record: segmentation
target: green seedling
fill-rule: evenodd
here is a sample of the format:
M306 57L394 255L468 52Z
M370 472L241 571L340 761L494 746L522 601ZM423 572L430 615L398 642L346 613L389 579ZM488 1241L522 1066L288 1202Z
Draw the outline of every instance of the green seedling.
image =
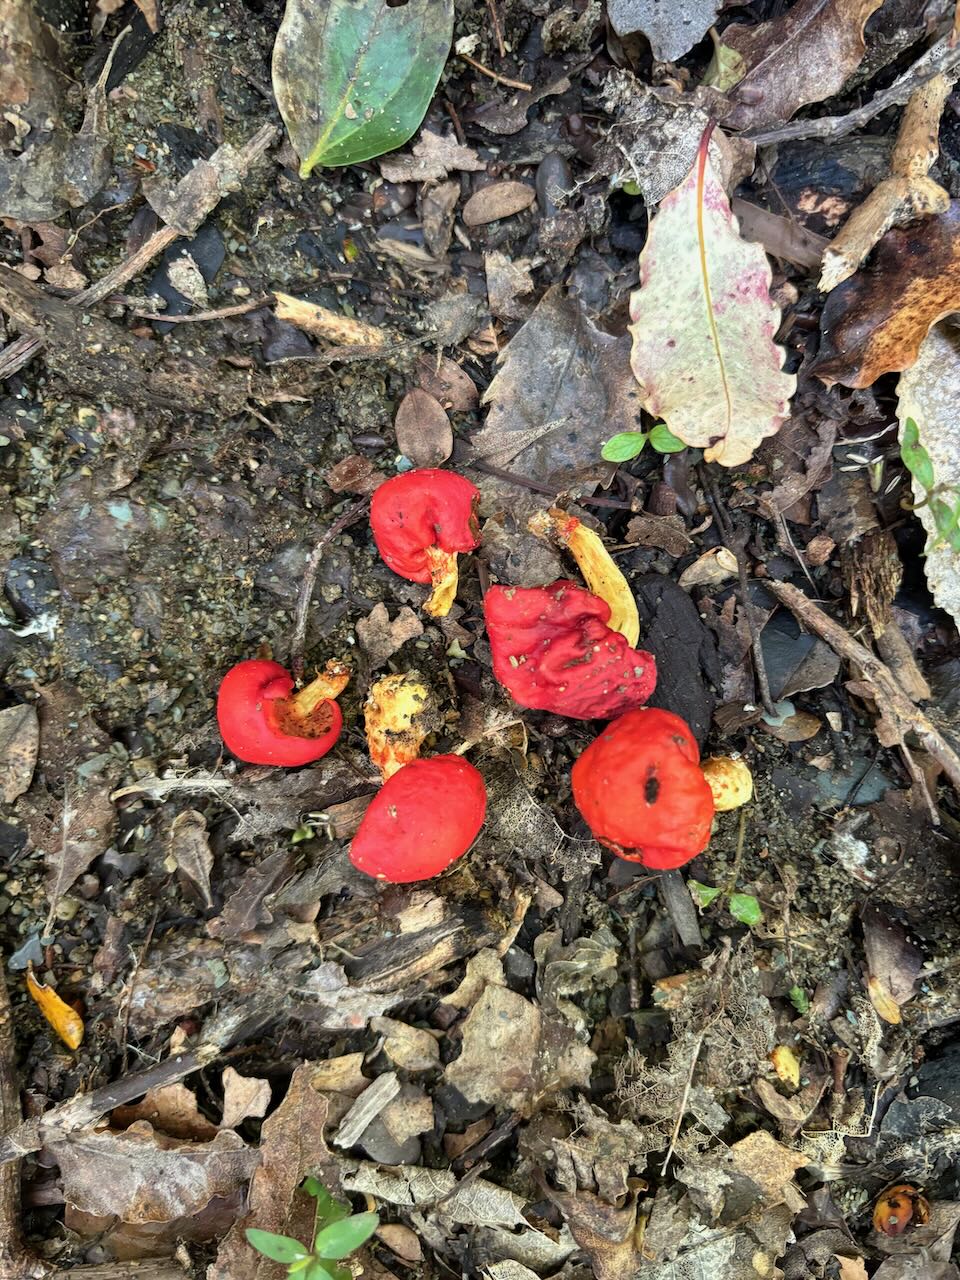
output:
M662 454L678 453L687 447L684 442L672 434L664 422L656 424L650 431L630 431L618 433L605 442L601 450L601 456L605 461L618 463L631 460L640 454L648 442L655 451Z
M308 1176L301 1188L314 1198L316 1204L311 1244L307 1246L294 1238L255 1228L247 1229L245 1233L249 1243L264 1256L286 1266L288 1275L303 1280L352 1280L352 1271L339 1262L365 1243L379 1226L379 1215L371 1212L351 1214L349 1205L334 1199L317 1179Z
M910 509L916 510L924 506L928 506L934 521L936 532L935 547L947 543L955 552L960 552L960 495L955 488L936 484L934 468L928 452L920 442L918 425L911 417L904 421L900 450L901 458L917 485L924 493L923 499Z
M695 902L702 911L722 895L727 898L727 909L736 920L750 928L754 927L763 921L762 909L757 898L753 895L736 892L728 892L720 887L706 885L691 878L687 883Z

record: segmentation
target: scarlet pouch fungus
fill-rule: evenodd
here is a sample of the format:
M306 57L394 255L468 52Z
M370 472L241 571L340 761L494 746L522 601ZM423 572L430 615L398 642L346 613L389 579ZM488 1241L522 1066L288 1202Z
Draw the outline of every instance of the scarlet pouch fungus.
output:
M458 583L457 553L473 551L480 543L477 513L479 493L473 484L460 475L440 469L421 468L393 477L378 487L371 500L370 519L374 539L381 557L392 570L408 580L432 584L432 592L423 609L432 616L442 617L448 613L455 597Z
M478 769L458 755L443 755L411 761L391 776L370 804L351 845L350 858L357 870L392 883L404 883L427 879L439 874L470 847L483 825L486 807L486 788Z
M335 700L349 681L349 668L333 660L310 684L293 694L294 680L286 669L274 661L254 659L241 662L228 671L221 684L218 695L217 716L222 738L228 749L241 760L256 764L295 766L311 763L326 754L338 739L342 725L342 714Z
M573 800L596 838L620 857L657 869L681 867L705 849L709 840L714 810L712 792L700 769L698 745L682 718L664 710L648 708L629 712L610 724L579 757L572 770Z
M631 648L623 636L609 627L610 609L606 602L569 581L560 580L545 588L493 587L485 595L484 608L494 674L521 706L584 719L610 719L647 701L656 684L656 665L652 654Z

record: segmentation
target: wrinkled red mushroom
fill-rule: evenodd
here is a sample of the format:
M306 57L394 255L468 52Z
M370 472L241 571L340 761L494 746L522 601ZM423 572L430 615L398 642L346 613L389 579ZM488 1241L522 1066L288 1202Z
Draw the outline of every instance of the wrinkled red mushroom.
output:
M457 553L473 551L480 543L477 511L479 492L472 483L456 473L439 469L421 468L395 476L378 487L371 500L370 519L374 539L381 557L394 572L408 580L432 584L433 590L423 609L434 616L446 616L453 602L458 586Z
M572 769L573 800L596 838L620 857L657 869L678 868L702 852L708 844L714 812L713 794L699 766L699 747L684 720L665 710L647 708L631 711L609 724L579 757Z
M350 858L356 869L390 883L404 883L431 878L444 870L470 847L482 827L486 808L486 788L478 769L458 755L442 755L412 761L398 770L387 781L368 807L351 845Z
M217 704L217 717L223 742L233 754L248 763L289 766L298 766L313 762L327 753L338 739L342 725L342 714L336 700L349 680L349 668L335 661L299 692L293 694L294 682L289 672L277 662L261 659L242 661L229 670L220 685Z
M547 587L526 588L497 586L490 589L483 600L494 674L521 706L584 719L610 719L647 701L656 684L656 662L650 653L632 648L622 635L607 626L611 610L605 601L569 581L560 580Z

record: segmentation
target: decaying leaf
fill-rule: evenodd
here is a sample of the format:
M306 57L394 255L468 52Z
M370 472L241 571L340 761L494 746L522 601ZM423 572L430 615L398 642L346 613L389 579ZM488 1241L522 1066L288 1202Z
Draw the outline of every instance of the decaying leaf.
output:
M890 162L891 176L879 183L850 217L824 252L819 289L826 294L854 273L887 230L916 218L946 212L950 198L948 192L926 175L939 154L938 133L943 109L952 86L952 78L939 74L920 86L911 97L905 110Z
M216 1259L207 1271L207 1280L273 1280L277 1273L276 1266L250 1248L243 1232L249 1226L307 1240L312 1229L313 1201L298 1188L307 1174L317 1177L333 1195L339 1192L336 1169L323 1137L330 1103L311 1086L316 1064L303 1063L295 1070L283 1102L263 1124L259 1152L251 1153L258 1160L250 1184L247 1215L235 1224L222 1241ZM242 1141L230 1130L222 1130L220 1136Z
M869 902L861 911L867 970L867 989L871 1002L879 1017L891 1024L898 1025L902 1021L901 1006L912 998L915 985L923 968L924 956L909 940L903 927L886 915L873 904Z
M206 820L198 810L187 810L177 816L171 826L168 848L168 855L173 865L182 877L195 892L205 908L212 908L213 902L210 887L210 876L213 865L213 855L207 836Z
M437 1201L442 1201L439 1211L446 1220L466 1226L498 1226L510 1228L528 1225L522 1213L525 1202L522 1197L481 1178L472 1178L461 1189L453 1172L417 1167L382 1167L372 1163L344 1161L341 1165L344 1190L369 1194L390 1204L429 1211Z
M775 433L786 418L797 379L781 370L783 351L773 343L780 313L770 297L771 269L762 247L743 241L708 152L709 140L705 133L696 162L684 182L662 201L640 258L641 288L631 296L632 368L640 384L643 406L654 416L663 418L671 432L689 445L705 449L705 458L732 467L748 460L763 439Z
M420 388L414 388L405 395L398 408L394 424L398 447L403 454L419 467L435 467L449 458L453 448L453 434L451 425L446 413L438 401L431 395Z
M111 1113L111 1124L114 1129L125 1129L138 1121L147 1121L158 1132L170 1137L199 1142L211 1141L216 1135L219 1128L203 1116L199 1110L196 1094L183 1083L177 1083L149 1090L141 1100L134 1104L115 1108Z
M482 225L512 216L530 207L536 199L536 191L532 185L514 180L503 180L481 188L472 195L464 206L461 215L465 226L470 227Z
M654 57L659 61L674 61L686 54L706 33L713 23L720 7L719 0L679 0L675 3L664 4L659 0L608 0L608 14L615 31L621 36L640 30L649 40Z
M52 987L36 980L31 964L27 969L26 980L28 992L39 1007L44 1017L67 1047L73 1050L77 1049L83 1040L84 1026L82 1018L72 1007L66 1004Z
M445 136L425 128L409 155L401 154L382 159L379 163L381 173L385 180L393 183L437 181L443 180L450 171L483 171L487 165L472 148L460 145L452 135Z
M953 200L947 211L906 228L893 228L880 240L870 265L843 282L829 294L821 316L821 345L809 369L829 386L836 383L855 388L871 386L883 373L907 370L916 362L922 343L933 325L960 307L960 202Z
M246 1183L259 1157L232 1131L219 1131L211 1142L197 1143L169 1138L156 1132L148 1122L140 1120L122 1132L107 1130L75 1132L47 1145L51 1155L59 1165L66 1199L80 1210L91 1214L115 1216L129 1223L164 1222L198 1213L215 1197L227 1196Z
M922 344L915 364L899 378L898 416L902 441L906 421L911 418L917 425L920 442L930 459L935 486L942 486L939 498L954 508L960 500L960 429L957 418L957 406L960 402L960 334L949 321L933 327ZM938 606L951 614L960 626L960 553L939 533L933 509L929 503L919 507L916 513L927 533L923 567L928 585ZM923 503L927 495L919 481L913 477L913 503Z
M637 1230L637 1205L633 1196L621 1207L611 1205L587 1191L580 1190L575 1194L552 1192L551 1199L557 1204L579 1247L587 1253L596 1280L618 1280L637 1273L639 1261Z
M59 847L47 850L45 860L47 869L46 888L52 913L60 899L95 858L106 852L114 833L116 822L116 814L111 799L111 788L108 783L88 786L73 798L66 794L64 803L62 837Z
M453 0L409 0L403 5L391 5L385 0L357 5L350 0L288 0L273 52L273 87L286 129L300 160L300 177L307 178L316 165L337 166L358 163L400 147L420 126L448 55L453 25Z
M734 108L723 120L724 126L745 129L786 122L803 105L820 101L837 93L859 64L865 52L863 32L866 21L883 0L800 0L778 18L750 27L739 24L728 26L722 34L723 45L734 50L743 60L747 70L733 94Z
M0 800L9 805L29 787L35 769L39 746L39 722L36 709L32 705L25 704L0 710Z
M271 1101L272 1093L270 1081L261 1078L241 1076L233 1067L227 1066L224 1070L222 1078L224 1097L221 1124L222 1128L234 1128L248 1117L264 1117Z
M366 618L359 619L355 628L360 645L370 660L371 669L377 670L408 641L423 635L423 625L416 613L408 606L402 606L394 619L390 620L386 604L381 601L377 603Z
M565 1025L545 1020L538 1008L518 994L497 985L487 985L463 1023L461 1055L446 1067L445 1078L469 1100L531 1115L548 1097L574 1085L586 1086L596 1057Z
M586 471L600 476L605 465L599 460L601 441L611 434L638 426L640 407L628 362L629 339L612 337L595 327L576 300L554 286L545 294L528 320L509 342L498 359L498 371L483 397L490 410L484 427L471 440L477 456L500 467L509 466L520 474L536 475L540 483L561 486Z

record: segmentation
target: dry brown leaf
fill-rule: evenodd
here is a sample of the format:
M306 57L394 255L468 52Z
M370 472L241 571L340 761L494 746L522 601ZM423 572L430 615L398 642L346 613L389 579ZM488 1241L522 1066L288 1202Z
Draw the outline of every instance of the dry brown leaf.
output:
M800 0L780 17L753 27L737 24L726 27L722 36L723 45L741 55L748 71L730 94L735 106L723 121L725 127L748 129L786 122L803 105L820 101L837 93L859 65L865 51L863 32L866 21L883 0Z
M834 1255L839 1266L839 1280L868 1280L865 1263L862 1258L850 1258L839 1255Z
M924 958L921 952L909 941L905 929L897 922L888 917L873 904L868 902L861 911L861 918L867 967L867 989L870 1000L879 1017L894 1026L901 1022L901 1006L911 999L923 968Z
M736 1169L748 1177L760 1187L766 1205L771 1206L785 1202L792 1208L796 1208L795 1200L800 1199L800 1207L804 1204L793 1181L796 1172L811 1162L808 1157L787 1148L766 1131L758 1130L730 1146L730 1156Z
M481 1178L471 1179L460 1188L453 1172L412 1166L400 1167L383 1167L372 1163L342 1161L342 1184L345 1190L367 1194L395 1205L429 1211L437 1202L443 1200L437 1211L448 1221L467 1226L500 1226L510 1228L528 1226L522 1211L526 1202L522 1197Z
M468 412L479 405L479 392L477 386L465 371L450 358L442 355L438 361L435 357L421 355L417 360L416 371L420 386L437 400L448 412Z
M312 1078L313 1088L318 1092L337 1092L356 1097L371 1083L362 1070L365 1054L358 1052L319 1062L314 1064L314 1072Z
M45 862L47 872L45 885L52 914L61 898L96 857L102 855L109 847L116 827L116 815L111 799L112 787L108 784L91 785L72 800L65 795L62 839L58 848L46 851Z
M198 1142L211 1141L216 1135L219 1128L200 1113L196 1096L192 1090L182 1083L176 1083L163 1087L149 1090L139 1103L115 1108L111 1114L111 1124L114 1129L126 1129L138 1121L147 1121L156 1131L169 1137Z
M222 1128L234 1128L248 1117L260 1118L264 1116L271 1102L272 1090L268 1080L254 1077L243 1077L233 1068L229 1066L223 1070L222 1081L224 1096L221 1124Z
M312 1229L313 1201L298 1188L306 1175L316 1176L334 1196L338 1193L337 1173L323 1136L330 1102L311 1086L317 1064L303 1063L295 1070L283 1102L262 1126L259 1160L250 1184L247 1215L233 1226L221 1243L216 1259L207 1272L207 1280L274 1280L278 1268L249 1247L243 1231L249 1226L305 1240ZM222 1130L220 1137L235 1136L232 1131Z
M534 288L531 272L532 260L527 258L510 259L499 250L486 254L484 261L488 300L491 313L499 319L519 319L525 317L531 309L531 303L519 301L521 296L530 294Z
M207 836L206 820L198 810L187 810L177 816L171 826L168 848L168 856L180 876L195 892L203 906L209 909L214 905L210 888L210 876L213 865L213 856Z
M612 1206L586 1190L578 1190L575 1195L551 1191L551 1199L558 1205L578 1246L587 1253L596 1280L619 1280L637 1274L640 1261L636 1231L637 1219L637 1206L632 1197L623 1207Z
M449 458L453 448L453 431L446 413L440 404L432 395L420 388L414 388L404 396L397 410L394 425L399 451L418 467L436 467Z
M443 180L449 171L483 171L487 165L472 148L460 145L452 135L441 135L425 127L409 155L395 152L378 160L382 177L389 182L419 182Z
M66 1200L86 1213L116 1216L129 1223L164 1222L198 1213L214 1198L229 1196L247 1181L259 1158L236 1133L220 1130L210 1142L200 1143L167 1138L141 1119L124 1131L77 1132L47 1144L47 1150L59 1166Z
M36 764L40 741L38 716L35 708L29 703L0 710L0 799L6 804L10 804L26 791L30 785Z
M830 293L821 316L821 346L810 370L829 386L837 383L856 388L870 386L885 372L908 370L914 363L927 333L937 321L960 308L960 202L954 200L945 212L907 228L894 228L880 240L870 266L857 272Z
M536 191L532 185L512 180L505 180L487 185L476 192L469 198L462 211L462 220L467 227L479 226L512 216L530 207L536 199Z
M413 1072L430 1070L439 1065L439 1046L436 1039L429 1031L411 1026L387 1017L371 1019L370 1029L384 1038L382 1050L394 1065L404 1071Z
M409 1264L415 1264L423 1261L423 1253L419 1238L415 1232L405 1225L397 1223L386 1223L377 1228L376 1237L399 1258Z

